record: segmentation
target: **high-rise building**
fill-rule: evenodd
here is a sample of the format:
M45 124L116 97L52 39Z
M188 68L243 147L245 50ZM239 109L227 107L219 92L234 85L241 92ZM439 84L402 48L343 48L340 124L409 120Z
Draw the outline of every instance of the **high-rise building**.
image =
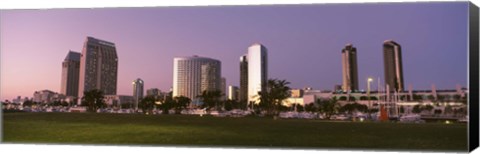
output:
M239 97L239 88L235 86L230 85L228 88L228 98L229 100L233 100L238 101Z
M144 82L144 81L139 78L138 78L132 82L133 87L133 91L134 105L136 111L138 109L138 105L142 98L143 98Z
M161 91L160 89L156 88L150 88L152 89L147 89L146 91L146 95L148 96L152 96L156 98L157 99L164 98L165 95L166 97L166 93Z
M221 99L222 101L226 100L227 93L226 78L222 77L221 76L221 81L220 85L221 95L222 93Z
M240 83L239 100L241 102L247 102L248 100L248 66L247 55L244 55L240 57Z
M261 44L259 43L255 43L248 48L248 83L248 101L251 102L259 103L260 101L258 95L259 92L263 92L266 91L266 86L268 78L268 68L267 61L268 63L267 54L267 48Z
M95 89L101 90L105 95L116 95L117 87L118 59L115 44L110 42L98 39L91 37L87 37L84 43L81 58L80 67L79 89L78 94L79 98L83 97L83 92Z
M389 91L405 91L404 86L403 71L402 64L401 47L400 45L392 40L386 40L383 44L384 65L385 83L389 87Z
M178 57L174 58L173 81L173 89L172 96L183 96L187 97L191 99L193 103L198 103L198 99L197 96L201 94L202 90L220 90L221 74L221 62L217 60L204 57L195 56L191 57Z
M221 77L220 79L217 75L220 71L220 67L217 66L220 66L216 63L206 63L201 65L201 92L206 91L210 91L221 90Z
M61 89L60 93L65 95L66 96L72 96L77 97L78 95L79 83L80 61L81 54L77 52L71 51L70 50L66 57L62 63L62 70L61 85Z
M343 81L342 90L345 92L349 92L358 91L358 76L357 61L357 57L356 48L351 44L347 44L342 50L342 77Z

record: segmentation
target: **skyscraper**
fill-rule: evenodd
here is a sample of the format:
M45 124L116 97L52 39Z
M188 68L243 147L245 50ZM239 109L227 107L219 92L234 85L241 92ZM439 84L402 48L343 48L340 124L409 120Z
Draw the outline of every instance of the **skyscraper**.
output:
M78 92L79 98L83 97L83 92L88 91L94 89L98 89L102 91L106 95L116 95L117 87L118 60L115 44L110 42L98 39L91 37L87 37L84 44L81 57L80 66L79 90Z
M258 93L261 92L266 91L266 86L268 78L267 61L268 63L267 56L267 48L261 44L259 43L255 43L248 48L248 83L248 101L251 102L259 103L258 97Z
M138 109L138 105L141 100L143 97L144 83L142 79L138 78L132 82L133 87L133 91L134 105L136 111Z
M389 91L404 91L404 86L403 71L402 64L401 47L400 45L392 40L386 40L383 44L384 66L385 80L385 84L390 86L389 87Z
M247 55L244 55L240 57L240 83L239 100L241 102L247 102L248 100L248 66Z
M357 61L357 57L356 48L351 44L347 44L342 50L342 77L343 81L342 90L345 92L351 91L349 92L357 91L358 89L358 76Z
M78 95L79 83L80 60L81 54L77 52L71 51L69 51L66 57L62 63L62 68L61 89L61 94L63 94L67 96L72 96L77 97Z
M206 91L210 91L221 90L221 77L220 79L217 75L218 72L219 74L220 69L217 64L212 62L213 63L207 63L201 64L201 90L200 92Z
M226 89L227 91L226 87L227 89L226 82L226 78L222 77L221 78L220 88L222 96L221 99L222 101L226 100L227 93Z
M174 58L173 86L173 91L172 93L173 97L178 96L183 96L187 97L191 99L193 103L197 103L197 96L201 94L202 90L220 90L221 74L221 62L214 59L196 56L191 57L178 57Z

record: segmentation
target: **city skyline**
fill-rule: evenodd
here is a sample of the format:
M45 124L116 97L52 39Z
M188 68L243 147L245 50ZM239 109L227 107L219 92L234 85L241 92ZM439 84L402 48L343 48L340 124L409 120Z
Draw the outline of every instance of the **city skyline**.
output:
M81 41L87 36L102 38L116 43L119 56L118 95L131 94L131 80L140 77L146 81L145 89L158 88L167 92L173 85L172 57L197 55L219 59L222 63L222 75L227 81L226 85L239 86L239 69L238 57L246 53L246 47L255 42L260 42L269 48L269 78L285 79L292 83L291 88L302 88L307 86L323 90L332 90L333 85L342 84L341 64L339 50L347 43L353 43L358 50L359 89L366 89L366 77L383 78L382 42L389 39L397 40L402 46L403 69L405 86L412 84L414 89L429 89L433 83L439 89L453 89L457 83L466 86L467 51L466 44L466 23L467 3L451 3L389 4L313 5L211 7L169 7L147 8L89 9L55 10L12 10L2 11L1 18L1 84L1 99L11 99L17 96L30 97L36 91L44 89L60 92L60 64L67 50L81 51ZM146 21L152 17L163 19L164 29L158 30L154 27L162 24ZM351 19L346 23L357 20L364 21L357 24L342 26L345 22L343 18ZM94 24L77 26L70 25L89 21ZM393 15L397 20L390 21L382 18ZM29 42L31 46L25 46L18 42ZM53 35L49 34L57 31L65 34ZM246 26L245 21L258 24ZM130 20L135 20L124 25L120 24ZM195 13L194 17L186 16L191 13ZM297 15L302 15L305 19L299 19ZM220 22L219 27L211 23ZM125 14L125 20L118 17ZM405 24L406 21L419 24ZM217 15L223 11L227 15ZM195 23L191 27L185 23ZM33 24L38 27L28 29ZM26 39L25 34L33 35ZM38 71L34 67L43 68ZM121 25L115 27L107 25ZM138 30L134 27L146 29ZM139 66L145 68L137 70ZM37 71L46 72L41 74Z

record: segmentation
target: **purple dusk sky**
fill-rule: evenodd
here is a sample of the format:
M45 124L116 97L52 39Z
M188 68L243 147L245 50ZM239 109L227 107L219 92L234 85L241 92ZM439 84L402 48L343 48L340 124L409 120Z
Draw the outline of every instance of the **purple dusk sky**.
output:
M467 2L429 3L335 4L248 6L175 7L87 9L15 10L2 10L0 14L0 30L1 100L22 96L32 97L34 91L48 89L60 92L61 64L69 50L81 52L86 35L116 43L119 60L118 86L117 94L132 95L132 81L137 78L145 80L145 89L156 88L166 91L172 86L173 76L173 57L197 55L217 59L222 62L222 76L226 77L228 85L239 85L239 57L246 53L248 46L256 42L264 44L268 48L269 68L269 78L285 79L291 82L291 88L302 88L308 86L315 89L332 90L335 84L341 84L341 50L347 42L357 46L360 89L366 89L366 77L371 76L383 80L383 63L382 44L384 40L392 39L402 45L403 66L405 86L412 84L414 89L430 89L433 83L439 89L454 89L456 84L467 86Z

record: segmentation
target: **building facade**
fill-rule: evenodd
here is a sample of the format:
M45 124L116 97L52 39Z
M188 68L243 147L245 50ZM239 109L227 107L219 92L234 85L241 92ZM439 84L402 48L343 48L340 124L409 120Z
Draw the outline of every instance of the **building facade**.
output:
M79 86L78 95L80 99L83 95L83 92L95 89L99 89L106 95L115 95L117 91L118 60L115 44L110 42L98 39L91 37L87 37L84 44L81 57L80 66L80 71Z
M133 108L134 101L134 97L133 96L121 95L105 95L104 97L104 101L108 107L119 108Z
M221 81L222 79L217 76L220 72L220 63L216 63L212 62L210 63L206 63L201 65L201 92L206 91L210 91L221 90Z
M228 98L229 100L233 100L238 101L239 99L239 88L235 86L230 85L228 88Z
M342 90L345 92L349 92L358 91L358 74L357 59L357 55L356 48L351 44L347 44L342 50L342 82L343 80Z
M152 96L156 98L157 99L163 98L168 94L166 93L161 91L160 89L156 88L152 88L147 90L146 91L146 95L148 96Z
M240 82L239 97L239 101L242 102L247 102L248 100L248 66L247 55L244 55L240 57Z
M248 59L247 57L248 63L248 101L251 102L259 103L260 101L258 95L259 92L263 92L266 91L266 86L268 78L268 67L267 48L261 44L257 43L255 43L248 48Z
M50 90L42 90L38 91L35 91L33 95L32 101L39 103L51 103L57 101L67 101L65 100L66 96L65 95L55 92L54 92Z
M138 109L138 105L141 100L143 97L144 85L144 81L139 78L138 78L132 82L133 88L134 107L136 107L133 109L137 110Z
M386 40L383 44L384 66L385 81L385 85L388 85L389 89L389 91L404 91L403 67L402 66L402 52L401 47L398 43L393 41L394 40Z
M221 76L221 81L220 85L221 95L222 93L221 99L222 101L226 100L227 96L227 89L226 82L226 78L222 77Z
M68 96L72 96L76 97L78 96L79 84L80 62L80 60L81 54L77 52L71 51L70 50L66 57L62 63L62 70L61 85L61 89L60 93L65 95Z
M201 94L202 90L220 90L221 74L221 62L217 60L210 58L195 56L191 57L178 57L174 58L173 81L173 88L172 97L180 96L184 96L191 99L193 103L198 103L198 99L197 96Z

